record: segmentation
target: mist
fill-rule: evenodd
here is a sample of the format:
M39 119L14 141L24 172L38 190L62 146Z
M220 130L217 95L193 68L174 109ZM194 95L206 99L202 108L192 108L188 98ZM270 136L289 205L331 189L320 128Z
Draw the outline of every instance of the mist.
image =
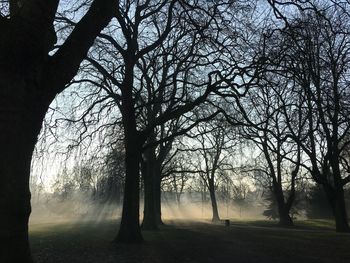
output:
M71 223L94 222L98 223L107 220L119 220L122 212L122 205L117 203L96 201L82 193L76 193L68 199L64 200L60 200L56 198L50 193L46 193L32 200L32 211L29 223L30 225L39 224L64 223ZM210 202L200 202L191 200L185 197L180 204L176 202L165 199L162 200L162 218L165 222L170 220L206 221L210 221L212 217L212 210ZM248 206L240 206L232 202L228 204L227 202L218 202L219 212L221 220L228 219L233 220L231 221L266 219L263 215L265 207L260 201ZM143 218L143 202L141 199L140 206L140 217L141 223Z

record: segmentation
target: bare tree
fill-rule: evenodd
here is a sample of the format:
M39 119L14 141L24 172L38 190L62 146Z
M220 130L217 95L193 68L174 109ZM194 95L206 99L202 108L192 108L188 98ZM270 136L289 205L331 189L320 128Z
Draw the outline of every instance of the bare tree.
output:
M38 0L34 1L6 1L0 13L0 34L7 37L0 41L0 114L1 118L0 139L1 144L0 173L2 177L0 207L1 213L0 222L2 226L0 234L3 244L0 249L1 261L6 262L32 262L28 242L28 220L30 213L30 202L29 179L31 158L45 114L50 104L57 94L64 90L66 85L76 74L80 64L97 35L109 22L113 16L117 1L107 1L95 0L70 34L52 53L56 39L54 27L55 16L60 0L50 1Z
M282 52L278 54L279 58L279 74L294 81L290 88L295 90L296 96L301 97L299 105L303 119L301 123L304 132L301 137L295 134L293 127L289 129L292 137L307 156L309 164L308 169L314 180L324 188L335 217L336 231L345 232L350 232L348 224L344 198L344 186L350 181L350 177L347 171L342 169L342 159L350 142L348 136L350 127L348 98L349 94L348 88L349 46L349 2L340 4L335 1L326 2L318 1L308 3L301 1L282 4L276 1L270 1L277 17L283 21L283 29L278 30L284 42ZM285 10L286 6L297 10L292 17L287 15Z
M164 165L174 156L168 154L171 152L174 139L173 135L177 132L179 132L178 126L176 125L177 121L176 119L168 124L166 128L165 124L160 125L159 130L155 129L148 138L146 144L151 146L145 148L143 153L142 164L143 166L142 173L144 184L144 189L145 193L144 200L144 215L142 224L142 228L150 230L158 229L158 225L162 225L163 223L161 215L161 185L162 181L167 175L164 171ZM156 143L159 141L163 141L164 142Z
M234 96L236 106L234 112L231 116L227 116L229 123L236 125L240 125L240 132L241 136L253 142L258 149L263 154L267 170L261 167L255 167L252 169L257 169L264 170L264 174L271 180L272 192L278 206L278 212L281 226L289 226L293 224L292 220L289 214L295 198L295 184L301 165L301 152L300 148L288 135L288 125L286 124L289 120L285 117L283 109L288 112L293 110L293 103L291 100L291 93L287 86L280 82L277 84L270 82L271 78L266 82L262 80L256 88L252 88L247 92L246 96L241 98ZM295 134L300 133L300 127L292 127L296 129Z
M229 137L230 130L218 121L213 120L211 121L199 126L193 131L195 134L190 136L194 138L189 150L192 154L195 163L193 163L194 171L198 171L199 176L201 177L207 188L210 195L212 210L212 221L216 222L220 220L218 206L216 191L218 186L220 171L230 168L228 157L232 154L232 150L235 144Z
M143 4L124 2L120 5L116 16L118 21L118 25L111 25L109 32L101 33L95 47L90 53L88 60L90 67L94 67L100 75L95 75L87 81L92 82L103 89L114 102L121 112L124 134L126 161L126 175L123 210L120 230L116 240L126 242L137 242L142 240L139 223L139 178L141 155L144 149L152 146L155 128L189 112L200 104L204 102L221 81L217 69L219 63L213 54L220 54L218 49L212 47L204 49L207 39L206 34L216 30L215 18L219 15L219 8L223 5L208 1L203 7L196 2L190 3L175 0L157 2L147 1ZM165 77L159 85L147 82L159 60L160 62L158 70L163 71ZM143 110L153 104L162 110L150 110L145 120L141 118ZM188 129L194 126L199 120L194 120ZM166 58L165 63L160 60ZM191 87L193 92L188 92ZM229 74L228 71L221 74Z
M142 153L153 147L193 128L198 123L209 119L219 113L207 111L208 115L197 119L192 111L211 97L215 90L227 87L219 85L224 82L231 82L240 81L247 76L254 79L256 67L246 65L242 68L239 62L233 62L236 45L240 45L231 26L227 31L225 26L233 15L229 12L236 3L211 1L201 2L194 1L185 2L173 1L150 2L143 4L124 2L119 8L117 16L118 23L99 35L95 48L90 52L88 68L95 68L99 72L85 81L95 84L103 89L109 97L113 99L121 112L124 131L126 155L126 179L123 212L120 231L116 240L130 242L141 241L139 222L139 165ZM160 126L180 117L184 116L187 124L180 132L176 132L170 136L160 139L156 132ZM232 62L228 68L224 66L228 61ZM219 22L223 22L224 31Z

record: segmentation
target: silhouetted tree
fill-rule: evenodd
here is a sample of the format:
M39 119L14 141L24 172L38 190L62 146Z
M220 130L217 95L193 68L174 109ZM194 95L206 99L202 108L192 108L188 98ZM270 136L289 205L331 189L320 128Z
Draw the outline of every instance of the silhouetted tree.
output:
M345 153L346 146L350 143L347 137L350 128L348 99L349 95L348 87L349 48L349 3L339 4L335 1L325 2L320 1L310 2L299 1L283 3L275 1L270 1L274 11L283 22L283 29L277 31L282 42L275 58L279 66L277 70L279 75L291 80L290 88L300 99L299 108L302 113L302 136L296 135L292 126L289 130L292 137L307 156L309 164L307 168L317 184L321 184L325 191L335 217L337 232L350 232L344 198L344 187L350 180L350 176L342 167L342 159ZM293 16L286 15L284 11L286 6L295 12Z
M278 205L278 212L281 226L289 226L293 224L291 217L289 213L292 207L295 197L295 187L297 176L299 172L301 164L301 149L295 142L288 137L288 127L287 122L290 121L282 109L295 115L294 103L291 91L288 89L288 85L278 81L279 80L266 74L261 76L260 84L250 88L244 97L240 97L234 94L224 94L226 98L233 96L236 105L233 109L234 114L227 116L229 123L236 126L240 125L240 132L241 136L253 142L256 147L261 151L264 161L266 169L264 173L269 179L271 188ZM296 125L300 122L300 115L296 114L295 134L296 136L301 133L301 128ZM270 82L272 77L275 82Z
M93 82L104 90L120 109L124 131L126 162L126 175L123 211L120 230L116 240L126 242L137 242L142 240L139 223L139 178L142 153L145 153L146 160L154 159L154 155L150 149L158 143L165 142L180 133L175 133L167 138L159 139L155 129L168 122L186 114L187 127L183 128L181 133L192 128L198 123L214 116L217 112L199 119L192 118L191 111L207 100L216 89L220 88L223 79L227 80L232 73L232 69L227 70L221 65L227 61L228 54L221 51L228 48L221 43L215 42L220 39L217 19L225 16L221 14L221 10L225 5L232 6L230 2L218 3L214 1L198 2L184 2L175 0L158 2L148 1L143 4L125 2L119 9L117 13L118 25L110 26L110 32L101 34L95 48L90 54L88 61L99 72L99 76L93 75ZM146 114L142 114L146 107L155 107ZM158 82L153 78L158 78L163 81ZM236 78L231 76L231 82ZM101 61L102 57L109 58ZM119 40L121 33L123 38ZM229 42L227 38L223 41ZM219 66L222 70L218 71Z
M213 120L211 121L199 126L192 132L193 144L190 149L186 149L192 153L194 172L198 170L198 174L202 179L209 193L212 210L212 221L216 222L220 220L218 206L216 190L217 190L219 181L220 171L227 169L229 169L228 158L231 153L233 146L235 145L228 135L230 132L228 128L223 125L225 124L218 120Z
M52 1L37 0L33 1L4 1L0 15L0 33L2 37L0 43L0 140L1 148L0 161L1 187L0 211L1 237L0 258L2 262L32 262L28 242L28 219L31 211L30 203L29 179L31 159L46 111L56 95L65 89L65 85L73 78L96 36L109 22L113 16L117 1L111 0L95 0L81 19L66 40L61 42L55 49L56 37L54 26L55 15L60 1L56 0Z

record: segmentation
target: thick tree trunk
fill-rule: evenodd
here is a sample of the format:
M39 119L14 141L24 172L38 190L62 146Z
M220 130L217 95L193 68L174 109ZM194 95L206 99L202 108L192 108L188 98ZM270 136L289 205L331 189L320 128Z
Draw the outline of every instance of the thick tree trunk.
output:
M343 190L339 197L339 192L335 201L335 213L336 231L339 232L350 232L347 215L345 203L344 199L344 195Z
M332 187L328 186L324 186L324 189L326 193L326 195L331 206L335 220L336 227L336 231L339 232L350 232L350 231L346 209L344 195L344 191L342 187L341 186L336 190L332 189Z
M215 187L213 182L209 182L209 189L211 202L212 208L212 220L213 222L217 222L221 220L220 219L218 210L217 199L216 201Z
M153 149L148 149L145 153L144 167L143 171L144 171L143 177L144 181L144 215L142 225L142 230L158 230L158 227L156 219L156 203L155 201L156 197L155 186L156 188L155 167L155 158L154 154Z
M13 263L23 263L32 262L28 240L28 219L31 211L29 183L31 159L44 116L52 99L59 93L77 72L79 65L86 55L96 36L108 23L114 15L112 7L117 5L116 1L95 1L89 10L77 25L66 41L52 57L47 56L55 43L56 39L53 22L60 1L35 0L37 1L22 1L20 6L18 1L10 1L10 19L1 19L0 28L2 38L0 42L0 181L0 262Z
M279 225L285 227L290 227L294 225L293 222L292 218L290 217L289 212L290 212L285 202L283 192L282 190L278 185L274 186L274 193L276 200L278 208L279 221Z
M334 213L336 225L336 231L339 232L350 232L347 213L346 208L343 185L341 178L341 172L339 166L339 158L334 157L339 155L334 153L332 163L333 163L332 168L333 171L336 188L334 208Z
M290 227L294 225L293 221L288 211L285 207L285 205L283 205L278 207L279 219L279 225L285 227Z
M145 162L144 177L144 188L145 192L144 205L144 216L142 225L142 229L147 230L159 230L158 226L163 224L161 217L161 169L160 164L157 162L155 150L154 148L148 150L145 154L146 158Z
M31 161L32 155L43 120L45 111L43 108L39 109L40 101L32 98L15 94L1 93L0 98L0 175L1 176L0 193L0 262L12 263L23 262L23 263L32 262L28 238L28 221L31 211L29 182ZM11 90L15 91L17 87L11 84ZM2 87L2 91L7 90Z
M139 215L140 199L140 166L142 150L141 150L143 143L137 130L135 111L135 104L133 98L133 82L134 74L133 69L135 64L132 55L133 53L130 49L129 53L130 57L126 60L125 71L125 78L123 82L122 99L122 112L125 141L125 163L126 173L122 215L119 232L115 240L116 242L135 243L142 242L143 240L141 232Z
M140 148L138 146L136 138L131 138L130 133L125 143L126 153L126 170L125 187L123 203L123 208L121 222L119 231L115 241L119 242L132 243L143 242L139 221L139 187L140 181L139 177L140 152Z

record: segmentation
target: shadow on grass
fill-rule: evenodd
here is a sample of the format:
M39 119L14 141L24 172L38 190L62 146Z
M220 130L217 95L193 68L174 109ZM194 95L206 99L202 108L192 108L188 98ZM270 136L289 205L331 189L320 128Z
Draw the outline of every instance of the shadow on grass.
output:
M255 262L264 263L296 262L300 263L307 262L350 262L350 236L327 231L293 231L281 229L272 229L268 227L242 227L218 225L207 223L176 221L170 221L157 232L146 231L142 232L146 241L142 244L116 244L111 242L116 234L118 222L114 221L103 221L98 223L90 222L85 222L81 224L63 224L36 226L31 229L30 233L33 255L38 263L64 262L73 263L77 262L96 263L103 262L134 263L138 262L151 263L164 262L168 263L183 262L199 262L203 263L216 262Z

